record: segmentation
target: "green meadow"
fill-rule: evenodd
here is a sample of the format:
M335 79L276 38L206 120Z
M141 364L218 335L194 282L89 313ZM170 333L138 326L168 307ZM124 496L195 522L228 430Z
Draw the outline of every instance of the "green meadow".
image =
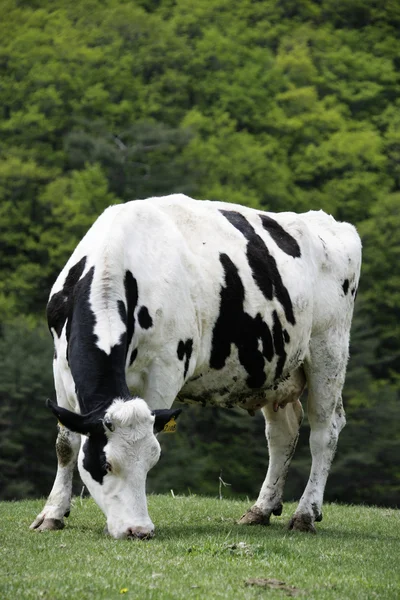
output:
M317 536L288 531L286 525L295 505L286 503L282 517L274 518L270 527L245 527L236 525L236 521L250 504L246 501L223 500L194 496L155 496L149 496L149 510L156 527L156 536L150 541L115 540L103 534L105 522L103 515L92 500L75 498L66 527L62 531L38 533L29 530L29 525L43 505L43 500L0 503L0 598L7 600L111 599L124 598L156 599L221 598L238 599L295 597L320 600L381 598L386 600L400 598L400 513L395 510L361 506L324 505L324 521L317 525Z

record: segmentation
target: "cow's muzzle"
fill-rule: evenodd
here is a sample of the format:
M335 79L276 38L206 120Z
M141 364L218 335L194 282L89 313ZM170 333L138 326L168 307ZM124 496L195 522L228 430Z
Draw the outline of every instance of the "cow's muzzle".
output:
M151 539L154 535L154 529L152 530L147 529L143 527L129 527L126 532L126 537L129 539L135 539L146 540Z

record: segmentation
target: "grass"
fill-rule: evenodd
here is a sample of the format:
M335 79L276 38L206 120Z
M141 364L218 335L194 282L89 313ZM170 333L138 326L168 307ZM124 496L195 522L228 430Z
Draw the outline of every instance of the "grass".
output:
M300 598L324 600L381 598L386 600L400 598L400 512L393 510L354 506L324 505L324 522L318 524L317 536L287 531L286 524L295 505L285 505L283 517L274 519L270 527L240 527L234 523L248 506L247 502L196 497L149 496L149 510L156 527L156 537L150 541L115 540L103 534L104 518L92 500L76 498L66 527L63 531L38 533L28 530L30 523L42 507L44 500L0 503L0 599L5 600L115 599L223 599L284 598L295 595ZM253 578L264 579L273 578L286 582L284 589L274 589L268 585L246 585L246 581Z

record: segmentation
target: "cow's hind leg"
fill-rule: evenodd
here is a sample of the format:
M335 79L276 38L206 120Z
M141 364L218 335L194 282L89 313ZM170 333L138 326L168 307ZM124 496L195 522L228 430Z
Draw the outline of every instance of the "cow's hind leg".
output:
M266 435L269 452L269 464L267 474L256 503L243 515L239 522L241 524L261 524L268 525L271 514L280 515L282 511L282 496L288 470L298 439L299 429L303 416L303 410L300 401L296 400L275 412L271 403L262 409L264 414L266 426Z
M63 529L64 525L64 516L69 516L71 498L73 473L77 460L80 444L80 435L72 432L62 426L58 426L59 431L56 442L56 450L58 462L57 474L50 494L47 500L45 507L29 527L38 531Z
M289 524L289 528L300 531L315 532L314 522L322 520L322 505L324 492L327 479L336 448L339 433L346 423L341 394L344 382L348 353L348 335L344 332L336 331L328 336L315 339L310 343L310 355L305 364L305 369L308 386L308 417L310 425L310 447L312 458L312 463L310 475L307 485L297 508Z

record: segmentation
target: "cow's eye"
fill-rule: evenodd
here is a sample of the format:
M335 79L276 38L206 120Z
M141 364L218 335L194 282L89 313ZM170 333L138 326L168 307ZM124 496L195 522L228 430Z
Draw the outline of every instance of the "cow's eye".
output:
M112 422L109 418L105 418L103 421L104 426L110 431L113 432L115 428Z
M107 472L110 473L112 472L112 468L111 464L107 461L105 465Z

